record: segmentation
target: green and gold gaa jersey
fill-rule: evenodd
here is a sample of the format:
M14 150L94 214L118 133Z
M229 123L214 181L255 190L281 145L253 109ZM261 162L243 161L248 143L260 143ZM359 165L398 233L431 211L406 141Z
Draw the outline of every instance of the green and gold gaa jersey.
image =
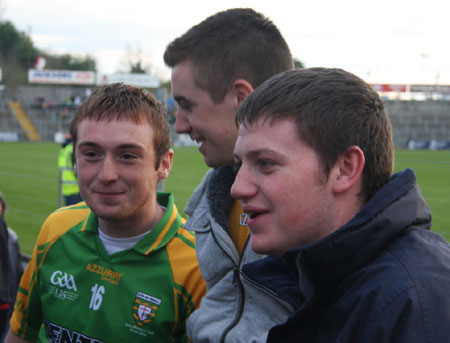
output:
M158 193L158 203L166 208L165 214L155 228L132 248L109 256L98 237L98 222L95 216L84 203L57 210L47 218L40 232L32 258L21 281L10 327L14 333L25 340L35 341L39 337L39 342L68 343L109 342L187 342L185 324L187 318L198 305L206 290L196 259L194 237L192 233L182 228L182 220L174 204L172 194Z

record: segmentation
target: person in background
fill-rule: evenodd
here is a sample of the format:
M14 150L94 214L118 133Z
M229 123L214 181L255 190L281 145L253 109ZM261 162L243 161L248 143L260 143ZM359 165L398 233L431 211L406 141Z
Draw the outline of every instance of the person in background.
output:
M65 139L61 146L59 153L58 160L59 174L60 192L60 196L62 195L66 206L72 205L82 201L80 193L76 175L73 168L73 145L72 138L69 132L65 134Z
M19 284L23 271L21 260L21 253L17 235L7 224L4 217L7 207L2 193L0 190L0 275L0 341L3 342L4 337L9 327L8 322L13 310L14 302Z
M9 318L9 312L11 304L10 304L14 297L13 296L10 291L9 282L11 273L10 269L10 264L8 258L8 229L6 223L3 218L3 216L0 216L0 338L2 342L3 340L4 332L7 331L7 325Z
M239 203L231 198L229 192L235 176L233 168L233 150L237 134L235 118L237 108L252 91L270 76L293 68L293 60L288 46L278 29L270 19L251 9L237 8L216 13L193 27L168 45L164 54L164 62L171 68L172 96L179 106L175 124L176 132L189 135L191 139L197 142L206 164L212 168L195 191L184 211L190 216L184 227L196 232L196 245L200 268L208 286L208 291L200 306L188 320L188 333L193 342L265 342L268 330L276 323L283 321L290 314L291 307L267 288L256 287L241 275L241 268L245 263L261 259L262 255L255 254L248 245L249 235L246 216Z
M22 278L6 342L141 342L188 342L185 325L188 317L198 306L206 289L196 259L194 234L182 228L183 221L178 212L172 194L156 192L158 180L167 178L172 166L173 152L170 148L170 130L163 107L152 95L137 87L116 83L97 89L79 108L70 126L70 131L74 141L75 166L81 193L85 202L56 210L45 221L39 234L33 256Z
M237 118L240 127L234 154L238 172L230 194L241 201L251 232L251 247L255 252L268 254L273 257L244 266L244 274L257 285L269 288L292 305L294 310L287 321L272 328L268 336L268 342L356 342L373 343L394 342L399 343L448 342L450 337L450 246L443 237L431 231L431 212L417 185L414 170L407 169L392 175L394 154L391 125L383 103L376 91L358 77L340 69L312 68L286 72L275 76L256 89L239 108Z

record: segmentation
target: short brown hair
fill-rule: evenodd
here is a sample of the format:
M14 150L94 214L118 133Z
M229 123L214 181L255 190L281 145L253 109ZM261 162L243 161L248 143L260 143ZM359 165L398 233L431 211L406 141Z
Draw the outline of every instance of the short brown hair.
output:
M340 69L312 68L290 71L279 74L268 80L247 97L238 110L236 120L238 124L249 125L261 117L269 121L288 119L295 122L300 139L313 148L319 156L324 171L327 176L342 152L354 145L360 147L365 157L365 165L363 171L363 186L362 195L367 202L391 178L394 157L391 125L383 103L377 92L361 79L350 73Z
M80 122L85 119L93 119L97 121L106 120L108 121L126 119L139 123L144 119L153 127L154 133L153 141L154 145L156 160L155 168L158 168L162 157L170 148L170 128L164 108L160 102L150 93L140 88L121 83L113 83L97 89L82 104L78 109L70 125L70 133L73 139L75 150L77 139L77 129Z
M261 14L247 8L236 8L216 13L193 27L166 47L164 58L166 65L172 67L186 60L191 61L193 66L194 79L198 87L208 92L212 99L217 103L222 101L235 80L241 78L247 80L255 88L272 75L288 70L293 69L293 61L288 45L273 22Z

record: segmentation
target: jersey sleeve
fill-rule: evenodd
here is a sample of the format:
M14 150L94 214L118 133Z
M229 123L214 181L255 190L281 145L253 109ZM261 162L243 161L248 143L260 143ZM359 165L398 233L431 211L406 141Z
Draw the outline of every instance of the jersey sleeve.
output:
M175 291L178 304L178 326L181 326L181 331L185 332L186 322L191 313L200 306L201 299L206 294L206 283L201 274L196 256L195 247L195 237L193 232L180 228L175 236L167 247L173 274L175 285ZM182 341L187 341L187 337Z
M54 212L44 222L38 235L31 259L26 268L21 279L17 294L13 313L10 322L10 327L12 332L19 337L26 340L33 341L37 339L42 323L42 309L41 296L39 286L40 269L44 262L47 253L55 241L69 229L73 223L80 222L82 218L86 217L87 212L85 207L80 207L80 209L73 209L65 208ZM70 220L63 214L66 211L71 211L71 215Z
M26 340L32 341L36 341L42 322L42 305L40 300L39 281L39 268L43 261L45 252L48 245L47 239L48 235L46 223L42 227L32 254L32 257L21 279L17 294L14 310L10 322L11 331L19 337Z

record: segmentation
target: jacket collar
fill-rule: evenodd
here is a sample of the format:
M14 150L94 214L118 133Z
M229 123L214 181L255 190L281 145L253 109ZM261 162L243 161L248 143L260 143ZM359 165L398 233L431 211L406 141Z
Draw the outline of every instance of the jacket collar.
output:
M415 174L410 168L393 176L391 181L382 187L372 199L346 224L331 234L316 243L289 251L283 257L287 263L292 263L293 258L298 268L298 273L313 280L316 287L321 288L323 292L328 293L343 279L365 266L390 244L397 236L414 224L424 224L429 230L431 223L431 213L421 194L416 182Z
M143 255L147 255L165 246L177 232L181 224L181 218L175 205L174 204L173 197L171 193L158 192L157 195L158 204L166 208L166 209L162 217L150 233L139 241L133 248L135 250ZM98 219L90 209L87 215L81 225L81 232L89 232L98 236Z
M214 171L208 181L207 188L207 195L209 207L210 207L212 216L219 225L224 228L228 228L228 219L234 200L230 194L231 187L235 179L236 173L232 165L225 165L214 170Z
M220 226L224 228L228 228L228 217L234 201L230 194L230 190L235 178L236 173L234 170L232 165L226 165L218 168L209 170L203 179L201 183L194 192L186 206L184 212L190 217L188 221L190 227L197 227L196 230L198 230L198 226L207 225L208 219L203 213L202 218L196 218L195 223L191 222L195 211L199 211L199 209L203 209L205 213L209 213Z

